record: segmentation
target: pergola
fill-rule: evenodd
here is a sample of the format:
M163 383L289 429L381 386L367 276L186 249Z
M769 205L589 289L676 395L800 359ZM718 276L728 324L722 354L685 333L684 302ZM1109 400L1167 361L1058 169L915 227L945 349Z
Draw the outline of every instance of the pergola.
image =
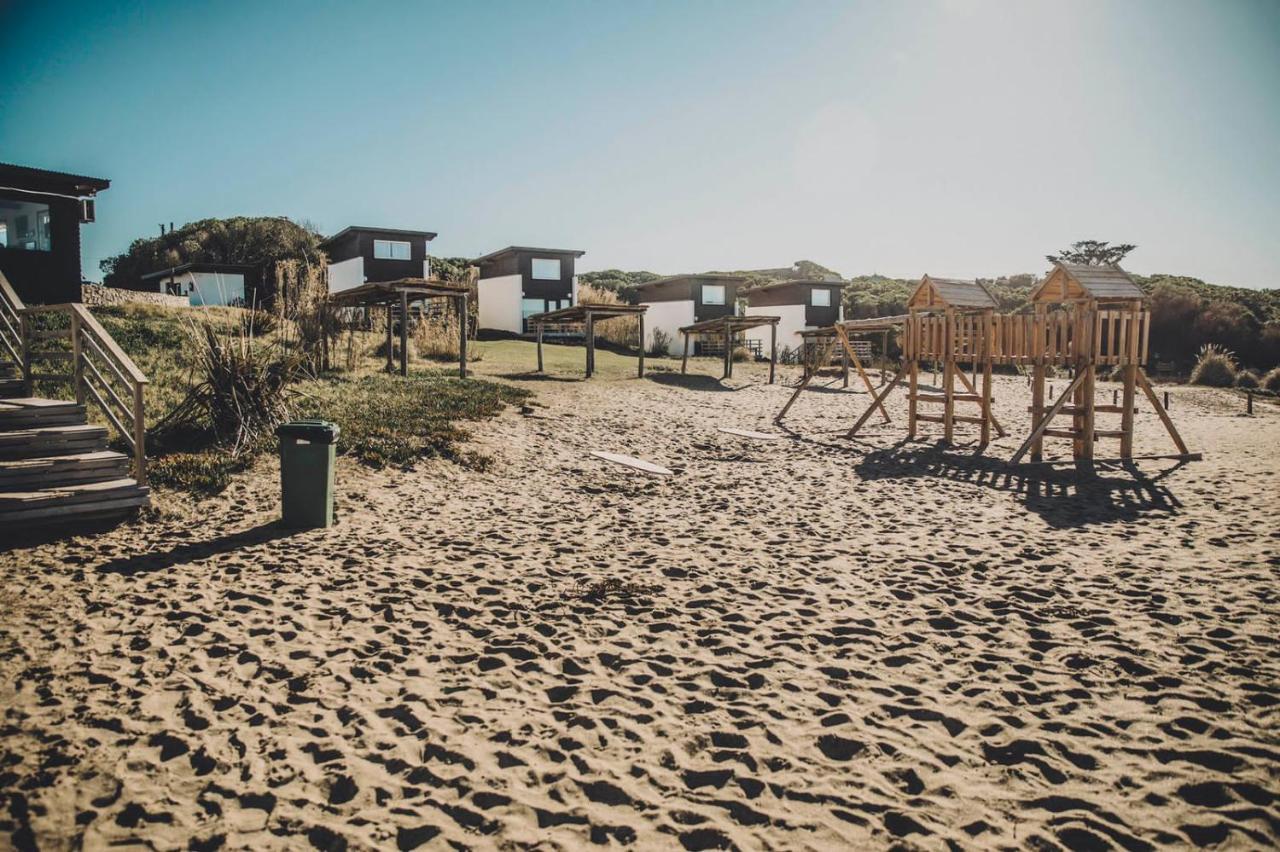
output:
M687 373L690 334L719 334L723 335L724 351L724 368L723 379L732 377L733 364L731 346L734 336L741 332L764 325L770 325L770 363L769 384L774 383L777 357L776 340L776 330L781 318L776 316L743 316L731 315L704 321L680 328L684 342L681 374Z
M847 364L851 362L862 379L873 403L860 421L859 425L878 408L885 422L889 422L889 417L882 400L892 385L881 394L877 394L849 338L881 334L883 338L886 353L888 336L893 329L904 325L909 318L906 314L843 321L832 326L801 331L801 335L814 353L814 360L812 366L806 362L804 377L775 419L774 423L780 423L794 403L816 375L820 366L830 359L833 350L838 344L842 349L842 359L845 364L845 387L848 383Z
M401 311L400 336L400 375L408 375L408 307L410 303L435 298L449 298L453 300L460 318L459 357L460 377L467 378L467 305L469 288L467 284L420 278L405 278L392 281L366 283L353 288L329 294L328 299L331 305L341 307L387 306L386 341L388 373L394 369L392 352L393 326L392 306L399 304Z
M526 320L536 328L537 350L537 369L539 373L544 372L543 351L543 333L545 324L583 323L585 327L586 349L586 378L591 378L595 369L595 321L604 319L635 315L639 321L638 344L638 376L644 377L644 316L648 305L605 304L581 303L554 311L532 315Z

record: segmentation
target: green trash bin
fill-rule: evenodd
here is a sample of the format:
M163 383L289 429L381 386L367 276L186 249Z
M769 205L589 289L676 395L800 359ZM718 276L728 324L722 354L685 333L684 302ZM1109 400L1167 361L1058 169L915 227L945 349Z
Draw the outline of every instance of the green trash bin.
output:
M281 424L277 429L280 457L283 525L293 528L329 527L333 524L335 447L340 431L337 424L321 420L300 420Z

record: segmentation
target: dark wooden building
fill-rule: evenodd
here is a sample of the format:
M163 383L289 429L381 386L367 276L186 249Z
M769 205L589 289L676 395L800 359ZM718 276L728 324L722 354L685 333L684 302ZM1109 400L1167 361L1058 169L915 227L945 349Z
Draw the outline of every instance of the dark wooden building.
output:
M527 332L527 317L569 307L577 303L576 259L584 255L585 251L514 246L510 246L471 261L479 270L478 293L478 328L505 331L520 334Z
M668 355L677 356L681 354L682 338L679 329L701 322L734 315L740 288L744 286L747 280L745 276L717 273L705 273L671 276L644 283L633 288L639 303L648 305L647 319L651 334L660 333L668 342Z
M827 327L843 320L842 303L843 282L812 279L784 280L751 288L745 292L749 311L779 316L780 321L777 327L777 342L780 347L796 351L803 343L800 332L806 329Z
M95 194L110 187L109 180L0 163L0 269L24 302L49 304L80 301L82 279L80 225L95 220Z
M438 235L427 231L350 226L325 240L319 245L329 257L329 291L336 292L354 288L366 283L430 277L430 261L427 251L428 243Z

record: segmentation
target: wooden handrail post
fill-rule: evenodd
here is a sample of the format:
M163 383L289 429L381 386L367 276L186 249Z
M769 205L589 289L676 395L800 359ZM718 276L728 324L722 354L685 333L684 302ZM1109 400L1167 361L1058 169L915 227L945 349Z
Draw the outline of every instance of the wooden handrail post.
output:
M22 356L22 370L24 393L25 397L32 397L34 393L31 362L31 348L32 330L29 315L24 311L20 317Z
M145 485L147 480L145 449L145 437L146 433L144 399L145 383L138 382L133 384L133 433L134 465L135 479L139 485Z
M71 334L73 353L73 379L74 391L77 404L82 405L86 404L86 397L84 385L84 349L82 337L83 331L79 313L73 312L71 316Z

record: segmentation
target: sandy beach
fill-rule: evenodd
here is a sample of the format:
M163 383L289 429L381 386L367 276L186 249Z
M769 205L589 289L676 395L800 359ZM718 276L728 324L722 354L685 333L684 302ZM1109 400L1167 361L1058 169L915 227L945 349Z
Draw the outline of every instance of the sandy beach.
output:
M0 551L0 847L62 849L138 844L158 848L575 848L596 843L673 849L994 848L1146 849L1164 845L1275 846L1280 834L1280 409L1266 401L1246 418L1241 397L1220 390L1171 387L1171 415L1201 462L1100 470L1098 479L1003 465L1026 434L1026 381L999 377L995 412L1009 433L979 458L905 438L905 401L893 395L892 423L842 437L869 397L833 386L803 395L781 431L769 423L790 390L761 384L762 368L739 366L732 382L659 372L646 379L513 380L537 393L533 404L473 426L473 447L495 459L486 473L438 461L380 472L341 459L337 526L297 533L277 528L278 468L268 459L215 499L157 493L153 512L116 530ZM591 449L627 453L672 468L673 477L649 477L589 456ZM1136 453L1171 452L1167 435L1143 403ZM778 433L772 442L721 433L719 426Z

